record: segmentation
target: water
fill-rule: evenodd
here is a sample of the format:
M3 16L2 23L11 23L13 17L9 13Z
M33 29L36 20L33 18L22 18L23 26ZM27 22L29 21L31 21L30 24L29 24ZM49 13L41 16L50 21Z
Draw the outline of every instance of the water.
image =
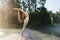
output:
M50 27L50 29L51 31L56 33L60 33L60 27L56 26L54 27Z
M52 26L41 26L43 27L38 30L42 32L42 33L46 33L47 34L56 36L60 38L60 26L59 25L56 25Z

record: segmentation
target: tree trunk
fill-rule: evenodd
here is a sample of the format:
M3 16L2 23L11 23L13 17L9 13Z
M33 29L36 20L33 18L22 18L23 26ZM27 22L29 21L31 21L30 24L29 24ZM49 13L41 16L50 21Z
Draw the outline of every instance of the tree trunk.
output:
M3 5L3 6L0 6L0 28L17 28L18 27L17 11L15 11L13 10L14 7L17 7L17 5L15 4L14 0L0 0L3 4L0 3L1 5ZM3 1L3 2L2 1Z

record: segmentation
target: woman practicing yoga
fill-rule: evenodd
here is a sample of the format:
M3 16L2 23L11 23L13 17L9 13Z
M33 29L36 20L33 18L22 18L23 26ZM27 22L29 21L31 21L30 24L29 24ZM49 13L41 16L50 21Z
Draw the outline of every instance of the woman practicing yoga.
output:
M13 8L13 9L18 11L18 19L19 23L23 23L23 27L21 33L22 38L23 37L23 33L27 25L29 20L29 16L28 13L19 8ZM22 13L24 16L24 20L22 20L21 15Z

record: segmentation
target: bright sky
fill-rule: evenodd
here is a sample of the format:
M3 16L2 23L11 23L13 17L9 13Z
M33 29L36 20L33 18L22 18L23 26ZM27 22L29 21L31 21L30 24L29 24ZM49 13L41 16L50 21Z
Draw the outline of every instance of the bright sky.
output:
M48 10L52 10L55 14L56 11L59 11L60 5L60 0L46 0L46 2L45 6Z

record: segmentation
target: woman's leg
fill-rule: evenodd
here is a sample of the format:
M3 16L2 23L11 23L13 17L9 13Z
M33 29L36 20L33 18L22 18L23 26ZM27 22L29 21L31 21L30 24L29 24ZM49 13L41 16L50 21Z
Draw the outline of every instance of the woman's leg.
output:
M26 17L24 20L24 22L22 30L22 34L21 34L23 37L23 33L27 26L29 19L29 17Z

